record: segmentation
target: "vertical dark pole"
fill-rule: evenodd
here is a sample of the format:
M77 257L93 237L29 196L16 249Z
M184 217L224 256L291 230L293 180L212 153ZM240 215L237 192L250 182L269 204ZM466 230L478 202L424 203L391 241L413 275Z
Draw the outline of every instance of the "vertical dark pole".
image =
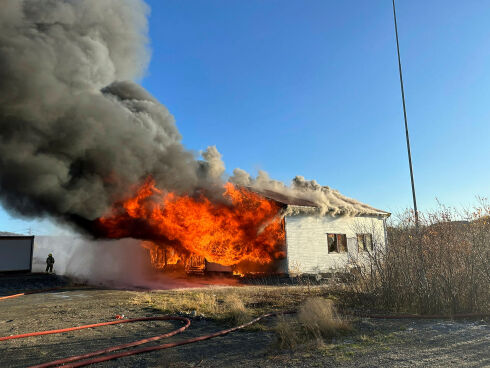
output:
M411 155L410 143L407 119L405 100L404 87L403 82L401 61L400 54L398 35L396 15L395 6L395 0L392 0L395 30L397 49L398 60L401 91L404 117L406 138L407 147L409 164L411 181L412 192L414 209L415 217L415 224L418 228L419 222L416 199L414 180L412 164Z

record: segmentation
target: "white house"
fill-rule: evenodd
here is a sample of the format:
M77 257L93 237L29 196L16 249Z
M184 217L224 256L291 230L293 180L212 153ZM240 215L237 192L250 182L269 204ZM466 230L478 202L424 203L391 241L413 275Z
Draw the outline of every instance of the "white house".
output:
M386 219L390 216L390 212L382 211L340 195L337 199L337 211L323 213L316 203L303 199L289 197L272 191L259 191L264 196L281 204L284 210L284 224L286 236L286 259L278 264L278 272L291 275L298 274L312 274L327 273L344 268L353 260L364 262L369 260L368 254L374 247L378 249L386 247ZM356 207L356 213L344 214L341 207L351 208L354 202Z

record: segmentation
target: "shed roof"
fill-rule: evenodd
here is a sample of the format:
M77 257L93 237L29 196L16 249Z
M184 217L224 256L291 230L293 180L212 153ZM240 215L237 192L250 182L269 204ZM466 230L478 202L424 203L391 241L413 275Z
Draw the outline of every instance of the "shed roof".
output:
M7 236L11 236L15 237L22 236L24 235L10 232L6 232L0 231L0 236L6 237Z

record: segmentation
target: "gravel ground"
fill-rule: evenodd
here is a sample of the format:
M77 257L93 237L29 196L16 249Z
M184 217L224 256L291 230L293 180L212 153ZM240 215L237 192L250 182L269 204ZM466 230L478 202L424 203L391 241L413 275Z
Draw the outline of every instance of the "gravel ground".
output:
M93 365L97 367L268 367L490 367L490 326L482 321L398 320L361 319L353 322L356 330L353 334L326 344L303 347L294 351L280 351L275 346L275 335L267 328L273 326L274 320L264 322L265 328L258 330L239 331L223 337L171 349L158 351ZM93 290L81 289L28 295L0 302L0 336L50 329L62 328L113 320L116 314L123 314L129 318L159 315L158 311L130 302L137 292L118 290ZM0 342L0 367L23 367L152 336L172 330L180 326L179 322L154 321L150 322L125 324L44 336ZM228 327L209 320L192 318L192 325L187 331L164 341L169 342L210 333ZM15 293L23 283L21 279L7 281L5 277L0 277L0 295ZM35 283L43 288L67 282L51 276L41 277Z
M69 279L65 277L52 274L40 273L18 274L0 274L0 297L25 291L45 289L59 287L66 287L71 283Z

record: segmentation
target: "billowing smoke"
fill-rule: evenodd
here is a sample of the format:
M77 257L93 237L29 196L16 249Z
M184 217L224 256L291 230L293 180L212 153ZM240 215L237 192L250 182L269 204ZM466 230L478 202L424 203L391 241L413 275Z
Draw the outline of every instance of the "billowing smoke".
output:
M46 259L48 254L52 253L55 259L54 272L75 278L82 282L99 283L109 285L124 286L129 285L134 286L152 278L152 271L148 266L148 254L138 241L133 239L123 239L116 241L99 240L95 241L78 236L36 236L34 244L33 257L33 272L43 272L46 267Z
M196 154L184 148L173 117L166 108L134 81L142 76L149 60L147 29L148 6L141 0L2 0L0 16L0 201L13 214L31 217L47 216L90 231L93 221L106 214L114 204L150 176L155 180L157 187L180 194L206 189L210 199L221 198L225 169L219 151L213 145L202 153L202 161L197 160ZM290 187L271 179L263 172L255 180L238 168L230 181L257 190L274 190L288 196L301 197L318 204L322 212L350 214L366 211L368 207L341 195L336 191L296 176Z
M69 236L36 236L34 244L32 267L34 272L43 272L46 267L47 254L52 253L55 259L54 272L61 275L66 275L79 282L93 284L99 284L112 287L133 288L149 288L168 289L192 287L196 287L196 281L173 278L158 272L154 272L149 266L149 253L141 246L140 241L133 239L121 239L116 241L102 240L91 240L75 235ZM216 278L205 282L201 282L201 286L210 284L233 285L234 281L221 278Z
M168 110L140 86L132 82L144 74L149 57L147 45L147 15L149 10L142 0L2 0L0 16L0 197L4 206L13 213L31 217L46 215L84 227L89 227L91 221L103 215L113 203L151 174L160 187L173 191L190 193L198 187L216 184L224 170L217 149L212 147L203 154L204 162L197 161L194 154L182 146L181 137Z
M310 212L314 214L324 215L325 214L353 216L359 214L370 214L379 213L379 210L350 198L343 195L338 191L327 186L322 186L314 180L307 181L303 176L296 176L292 181L290 186L286 186L284 183L270 178L266 172L260 171L257 177L253 178L245 171L241 169L235 169L230 181L234 183L251 189L260 193L275 192L291 199L300 199L315 206L308 209L302 208L301 212ZM283 215L294 213L299 209L291 205L287 212L283 213Z

